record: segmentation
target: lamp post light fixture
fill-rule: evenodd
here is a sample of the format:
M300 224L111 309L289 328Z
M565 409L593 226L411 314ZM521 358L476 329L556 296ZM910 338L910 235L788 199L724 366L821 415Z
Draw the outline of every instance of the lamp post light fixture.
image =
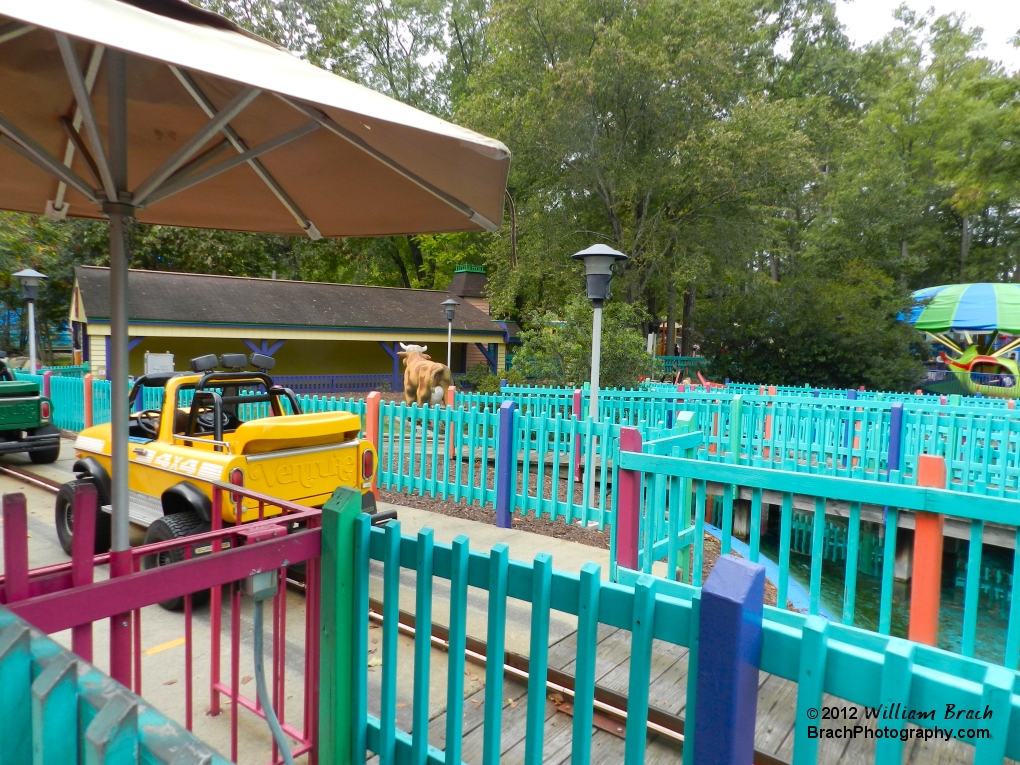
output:
M452 298L449 298L441 304L444 309L446 319L448 323L447 356L447 366L452 370L452 324L455 317L456 307L461 304Z
M604 244L596 244L573 255L571 258L584 261L587 287L587 296L592 303L594 311L593 325L589 415L594 422L598 421L598 404L603 304L610 296L609 286L613 276L612 265L617 261L627 260L628 256Z
M38 297L40 280L47 278L44 274L32 269L25 269L13 274L21 282L23 294L28 306L29 354L29 373L36 374L36 349L34 303Z

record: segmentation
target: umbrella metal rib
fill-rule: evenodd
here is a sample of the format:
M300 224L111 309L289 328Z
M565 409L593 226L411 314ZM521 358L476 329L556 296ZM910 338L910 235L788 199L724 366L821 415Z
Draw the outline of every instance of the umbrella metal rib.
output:
M323 238L312 221L308 218L257 158L251 158L246 161L252 169L291 214L299 225L313 241ZM213 104L197 85L189 74L170 64L169 68L208 117L212 118L216 111ZM245 153L249 148L246 144L228 124L220 130L238 153Z
M21 24L17 22L12 22L0 28L0 44L17 38L30 32L34 31L35 27L28 25Z
M97 78L99 69L105 49L104 45L97 45L93 47L85 75L85 93L90 97ZM49 202L47 209L47 216L58 220L66 217L68 207L64 203L67 185L60 180L55 198ZM70 168L73 160L76 147L73 141L69 140L66 146L63 163L66 167ZM81 108L76 103L71 125L76 132L81 125L83 117Z
M172 178L167 182L149 193L146 204L152 204L195 185L246 163L259 156L304 136L319 129L320 125L314 121L296 128L227 160L221 162L205 170L188 175L176 181Z
M276 92L276 97L318 122L328 130L366 153L467 217L473 222L492 232L497 231L499 226L478 213L469 206L438 188L400 164L387 155L373 147L360 137L338 124L326 114L312 106L295 101Z
M203 145L257 98L263 92L255 88L245 88L232 99L201 129L186 142L139 186L133 194L133 206L138 207L145 205L148 197L166 180L187 161L198 152Z
M72 42L66 35L57 34L56 39L75 98L80 113L92 148L91 157L97 169L108 199L116 200L116 191L98 123L91 102L90 93L80 67L77 55Z
M0 142L7 146L38 166L46 172L73 188L94 204L99 205L100 201L95 192L85 181L72 170L61 163L47 151L2 115L0 115Z

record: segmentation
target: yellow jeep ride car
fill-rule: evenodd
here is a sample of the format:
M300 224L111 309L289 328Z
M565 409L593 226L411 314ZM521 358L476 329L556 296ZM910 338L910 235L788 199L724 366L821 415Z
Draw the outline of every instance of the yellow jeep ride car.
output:
M365 512L375 513L376 506L370 483L376 466L375 447L360 436L360 416L343 412L303 413L294 392L275 384L267 372L275 365L271 357L253 353L250 364L259 371L244 371L249 359L241 354L225 354L219 359L212 355L191 360L193 373L150 374L136 380L130 395L133 410L145 387L163 387L162 409L134 411L130 418L129 477L131 522L147 528L146 542L166 541L211 529L212 487L208 481L230 482L282 499L314 507L323 505L340 485L360 488ZM95 483L103 512L97 514L96 551L106 551L110 544L110 514L111 425L105 424L83 430L75 441L77 480ZM64 551L71 553L73 481L60 489L55 506L56 531ZM223 524L236 522L235 505L225 497L222 506ZM257 503L244 504L241 521L258 519ZM184 558L181 550L150 562L162 565ZM267 518L280 512L266 507Z

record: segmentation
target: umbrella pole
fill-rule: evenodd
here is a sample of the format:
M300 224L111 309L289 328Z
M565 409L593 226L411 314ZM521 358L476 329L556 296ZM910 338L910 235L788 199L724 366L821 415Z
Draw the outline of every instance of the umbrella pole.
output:
M128 474L128 436L129 418L128 393L127 236L124 219L133 216L134 208L117 200L111 200L102 206L109 218L110 267L111 271L110 357L107 361L107 375L111 382L111 505L112 517L111 576L130 575L133 571L130 549ZM111 173L117 192L127 191L127 130L126 65L124 53L110 49L108 54L109 148ZM131 644L130 613L117 615L111 618L110 675L119 682L130 687L131 671Z

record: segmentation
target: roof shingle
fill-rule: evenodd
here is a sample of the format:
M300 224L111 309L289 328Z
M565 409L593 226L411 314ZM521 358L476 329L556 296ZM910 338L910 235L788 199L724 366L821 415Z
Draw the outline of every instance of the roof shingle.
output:
M128 280L128 313L130 321L142 323L255 325L342 329L446 330L447 325L441 304L451 295L441 291L153 271L131 269ZM81 266L74 270L87 320L109 320L110 274L107 267ZM464 302L457 308L453 331L485 332L502 335L502 330L483 312Z

